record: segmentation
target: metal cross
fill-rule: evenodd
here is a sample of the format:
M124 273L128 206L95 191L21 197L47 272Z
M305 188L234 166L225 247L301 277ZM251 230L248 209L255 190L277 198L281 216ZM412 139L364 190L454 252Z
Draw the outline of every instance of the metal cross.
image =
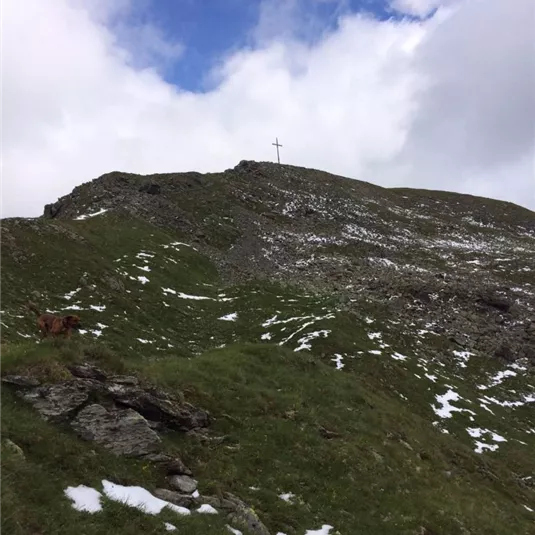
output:
M278 138L276 138L276 143L273 143L271 144L277 147L277 156L278 164L280 164L279 147L282 147L282 145L278 143Z

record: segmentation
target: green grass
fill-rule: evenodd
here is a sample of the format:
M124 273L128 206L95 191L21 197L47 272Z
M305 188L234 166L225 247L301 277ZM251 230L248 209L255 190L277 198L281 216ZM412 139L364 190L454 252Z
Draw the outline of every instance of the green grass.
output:
M300 535L325 523L344 535L415 535L422 527L439 534L500 535L529 532L534 518L522 505L534 507L534 492L518 480L535 472L534 439L523 432L533 421L528 406L513 410L492 405L495 416L478 407L476 386L501 367L481 355L472 357L466 370L453 364L442 365L438 357L451 353L451 342L440 336L428 336L416 345L414 333L404 325L391 324L388 308L364 302L351 314L339 297L261 281L224 288L213 263L190 247L172 244L185 239L145 223L107 214L84 222L28 221L9 225L2 241L2 373L30 374L45 382L68 379L67 364L90 361L109 371L136 375L210 411L214 418L214 432L227 438L219 445L210 445L174 432L164 436L166 451L178 454L193 471L203 493L233 492L252 506L272 532ZM84 484L99 487L101 479L153 489L166 484L158 470L135 460L114 457L98 446L80 440L66 427L47 424L6 385L2 389L2 442L9 438L24 450L25 462L2 445L2 529L9 534L163 533L163 519L176 524L182 534L228 533L222 516L175 517L169 510L156 518L108 501L102 514L90 515L73 510L63 493L66 486ZM23 308L30 297L42 308L66 311L78 305L86 335L75 334L71 340L37 342L35 317ZM474 423L467 413L457 413L445 423L449 435L431 424L437 418L431 407L449 384L464 398L458 405L478 412ZM467 426L486 427L508 436L497 453L477 455ZM305 333L327 329L328 337L314 339L312 351L293 352ZM379 356L369 353L380 346L368 333L381 332L386 345ZM162 292L165 288L210 299L193 300ZM343 354L345 369L336 370L332 361L334 354ZM320 425L339 434L338 438L324 439L319 431ZM436 384L425 378L422 363L439 378ZM297 496L291 505L277 496L290 491ZM405 362L389 358L393 350L408 356ZM218 319L235 311L238 320L229 322ZM520 378L512 384L521 393L523 384ZM145 263L137 254L153 254ZM278 323L261 326L276 315ZM143 285L136 276L146 276L150 281ZM63 296L80 288L69 301ZM106 305L100 312L89 305ZM112 289L110 277L121 284ZM260 342L267 332L272 340ZM150 272L134 267L148 265ZM101 337L91 333L100 328Z
M200 482L201 491L212 495L229 490L250 503L273 532L299 533L328 522L342 533L386 534L413 533L422 525L439 533L465 532L487 534L522 533L531 522L528 511L523 512L519 504L529 504L529 493L514 483L507 469L498 461L474 454L469 447L433 428L428 421L400 403L397 393L379 387L380 377L339 372L312 356L269 345L238 345L208 352L192 360L169 357L155 361L115 362L115 370L137 374L171 392L184 392L188 400L209 410L215 418L214 430L228 438L220 445L211 447L175 433L165 436L166 448L180 454ZM74 529L88 533L99 533L106 525L120 533L136 533L135 529L156 533L162 523L111 504L103 515L89 515L73 511L61 493L67 485L98 485L101 479L153 489L165 483L155 469L136 461L117 458L74 437L72 433L41 421L34 412L3 388L2 438L9 438L23 448L27 459L24 463L10 455L3 456L3 507L12 514L3 517L3 528L11 534L28 533L38 525L44 533L74 533ZM5 371L30 371L44 379L50 376L44 371L83 358L84 348L72 344L54 359L51 345L26 353L4 349ZM179 519L190 533L217 533L222 519ZM328 440L319 435L319 425L339 433L341 437ZM297 496L295 504L284 503L277 494L290 491Z

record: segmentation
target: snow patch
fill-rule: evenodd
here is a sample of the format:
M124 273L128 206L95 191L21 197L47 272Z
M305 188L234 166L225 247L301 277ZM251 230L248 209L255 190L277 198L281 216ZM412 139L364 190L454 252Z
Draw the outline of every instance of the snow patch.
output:
M454 350L453 352L454 356L455 356L460 359L459 366L463 368L467 368L467 363L469 360L470 356L473 356L474 354L468 351L460 351Z
M340 354L336 354L335 353L334 358L330 359L336 364L336 369L339 370L343 369L345 365L343 362L343 356Z
M459 394L455 392L449 386L449 390L445 394L441 395L436 395L435 397L437 401L441 406L439 407L431 405L434 411L439 417L444 418L451 418L453 412L467 412L476 415L468 409L459 408L451 404L450 401L457 401L462 399Z
M70 292L69 292L63 296L63 299L68 300L73 299L71 298L83 288L78 288L74 290Z
M172 504L164 500L158 498L154 496L148 491L142 487L134 486L124 486L104 480L102 482L105 495L110 499L131 507L136 508L148 514L154 515L159 514L165 506L182 515L188 515L192 513L186 508Z
M486 390L500 384L504 381L506 377L511 377L519 375L511 370L505 370L499 372L493 377L491 379L491 383L487 386L483 385L479 385L477 388L480 390Z
M331 331L327 330L321 330L310 333L298 340L299 346L293 351L296 352L301 351L305 349L310 350L311 348L310 342L314 339L321 337L326 338Z
M204 514L218 514L218 511L212 506L208 504L202 504L196 511L196 512Z
M73 219L77 220L84 220L88 218L94 217L102 214L108 211L108 209L100 209L99 211L79 216Z
M93 488L82 485L75 487L67 487L64 492L67 497L72 500L72 507L79 511L83 511L93 513L101 511L102 507L100 500L102 494Z
M238 313L234 312L218 318L219 320L228 321L236 321L238 317Z
M325 524L318 530L307 530L305 534L306 535L329 535L331 530L335 528L332 526Z
M292 503L292 501L295 496L293 493L284 493L279 495L279 498L284 501L290 503Z

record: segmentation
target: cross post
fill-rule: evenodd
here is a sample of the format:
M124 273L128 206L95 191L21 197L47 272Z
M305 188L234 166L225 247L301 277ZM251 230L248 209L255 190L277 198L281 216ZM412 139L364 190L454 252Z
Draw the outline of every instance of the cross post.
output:
M282 147L282 145L278 143L278 138L276 138L276 143L272 143L272 145L276 146L277 150L277 158L278 164L280 164L279 147Z

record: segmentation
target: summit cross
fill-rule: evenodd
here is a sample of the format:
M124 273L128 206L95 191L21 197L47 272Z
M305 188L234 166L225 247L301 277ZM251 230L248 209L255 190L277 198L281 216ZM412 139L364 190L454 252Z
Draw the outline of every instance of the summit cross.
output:
M278 138L276 138L276 142L271 144L275 146L276 146L277 150L277 158L278 164L280 164L279 147L282 147L282 145L278 143Z

